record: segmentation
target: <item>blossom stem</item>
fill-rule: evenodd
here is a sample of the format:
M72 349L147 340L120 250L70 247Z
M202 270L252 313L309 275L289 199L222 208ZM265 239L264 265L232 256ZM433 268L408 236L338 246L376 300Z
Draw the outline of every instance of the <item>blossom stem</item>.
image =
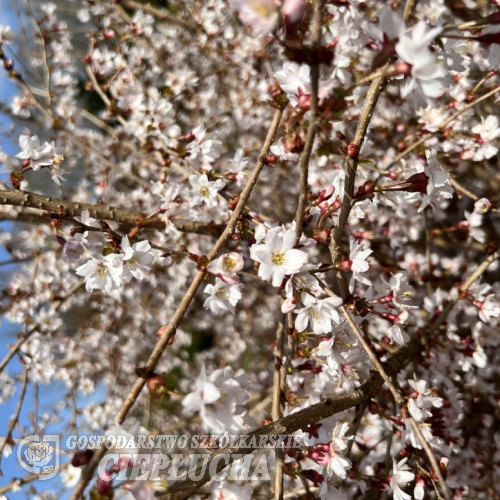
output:
M206 270L198 271L162 335L147 361L145 366L147 370L153 371L161 357L174 335L178 326L188 309L197 291L204 279ZM261 172L265 164L259 159L241 195L237 205L225 229L207 256L211 261L215 258L225 245L233 232L236 225L251 194ZM106 448L101 446L95 453L82 475L69 500L78 500L82 495L87 485L90 481L100 461L106 452ZM118 424L123 422L142 391L146 383L146 378L138 378L136 382L125 399L115 419ZM282 110L276 110L259 158L267 153L273 141L281 120Z
M306 139L303 150L300 157L300 190L295 220L296 222L296 245L298 245L302 232L305 211L307 202L308 176L309 162L314 142L319 124L319 102L318 97L320 73L320 63L315 56L310 64L311 70L311 105L310 112L311 116ZM322 18L323 0L315 0L314 7L314 14L312 32L312 50L315 55L321 45L322 29Z

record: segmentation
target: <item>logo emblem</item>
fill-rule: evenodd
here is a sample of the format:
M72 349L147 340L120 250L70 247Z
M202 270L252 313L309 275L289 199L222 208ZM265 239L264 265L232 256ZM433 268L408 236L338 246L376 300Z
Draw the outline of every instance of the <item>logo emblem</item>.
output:
M50 479L56 475L59 469L59 435L29 435L19 442L17 449L17 458L18 462L22 468L31 473L39 475L39 480L46 480Z

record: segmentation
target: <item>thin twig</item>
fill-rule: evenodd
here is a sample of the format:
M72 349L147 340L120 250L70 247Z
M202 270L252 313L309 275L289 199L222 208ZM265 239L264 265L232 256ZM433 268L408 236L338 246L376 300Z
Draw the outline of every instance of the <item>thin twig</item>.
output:
M241 195L238 203L225 229L207 256L209 260L214 259L229 239L257 182L259 176L265 165L260 158L267 153L275 137L282 115L282 110L276 110L258 161ZM153 370L173 337L180 322L184 316L205 276L205 270L197 272L184 297L181 301L170 321L164 328L163 334L150 356L145 366L147 371ZM80 498L91 479L99 463L106 451L106 447L100 447L96 452L84 471L80 480L72 494L69 500L76 500ZM115 419L119 425L123 422L137 399L146 383L146 378L138 378L126 398Z
M320 65L316 53L321 45L322 29L322 16L323 0L315 0L314 9L312 49L314 56L312 63L310 64L311 72L311 99L310 118L305 145L300 157L300 190L295 220L296 222L296 245L298 245L302 232L305 210L307 204L308 176L309 163L316 134L319 124L319 109L318 94L320 74Z
M40 325L41 324L37 323L13 345L7 354L0 363L0 375L7 365L19 350L24 343L28 341L35 332L39 329ZM54 306L55 312L60 308L62 304L83 287L84 283L83 281L78 283L68 290L65 295L59 298L58 303Z
M17 424L23 403L25 397L28 379L28 373L29 369L27 368L24 370L20 394L17 405L13 418L10 420L7 433L0 447L0 463L2 458L4 449L10 442L14 428ZM0 468L0 476L2 474Z
M274 368L272 406L272 417L273 421L279 420L281 416L281 391L282 381L281 381L284 345L284 324L280 321L276 333L276 343ZM278 448L275 451L276 456L275 479L274 485L275 489L274 500L283 500L283 450Z
M446 120L443 123L440 127L440 130L445 130L447 126L459 116L469 109L492 96L500 91L500 86L496 86L493 90L490 91L466 105L452 115ZM413 151L427 140L434 135L431 133L425 134L419 139L406 148L406 149L396 156L394 160L390 164L383 169L387 170L396 164L403 158Z
M370 377L355 391L350 395L331 398L327 398L321 402L299 411L270 424L256 429L247 435L251 437L265 435L267 436L286 433L290 434L331 416L368 401L378 393L384 382L381 372L374 371ZM222 463L219 459L216 469L217 472L231 463L239 453L248 454L252 452L254 448L244 448L237 446L229 446L213 452L204 473L197 475L201 479L180 481L173 485L167 493L163 494L161 498L172 500L185 500L195 493L200 487L211 479L210 474L214 472L210 465L219 455L228 455L230 461ZM425 337L415 339L407 345L401 348L387 361L382 364L382 369L387 377L394 376L412 359L417 357L428 341ZM500 257L500 253L498 252L485 260L471 275L460 289L465 291L484 273L491 263ZM440 326L458 300L448 305L429 328L429 334L434 333Z
M368 344L359 328L345 306L341 306L340 311L342 312L355 336L362 346L370 360L371 363L382 377L386 385L389 389L396 403L400 406L404 404L404 400L384 369L377 357ZM425 438L418 424L411 415L410 419L416 435L423 449L425 450L434 472L439 481L440 486L447 500L452 498L451 492L447 486L436 458L433 452ZM334 295L328 288L325 288L326 293L331 296Z

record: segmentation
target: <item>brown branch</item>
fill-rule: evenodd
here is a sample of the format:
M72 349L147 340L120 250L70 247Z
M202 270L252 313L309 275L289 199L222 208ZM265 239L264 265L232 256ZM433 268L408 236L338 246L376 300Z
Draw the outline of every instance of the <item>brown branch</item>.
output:
M370 347L359 328L345 306L341 306L340 309L355 336L370 360L371 363L381 376L389 389L396 403L400 406L404 404L404 400L395 386L390 379L389 375L384 371L384 367ZM451 493L445 481L436 458L433 452L425 438L418 424L412 416L410 416L411 423L419 441L426 453L446 499L451 500ZM336 296L326 286L324 289L329 296Z
M272 417L273 421L278 421L281 416L281 407L282 387L285 382L286 372L282 372L284 344L284 326L283 322L280 322L276 332L276 344L274 370L272 401ZM275 500L283 500L283 453L281 449L276 449L276 461L274 486L275 490Z
M48 212L56 215L59 219L71 221L72 217L80 216L84 210L88 210L91 217L102 220L108 220L132 226L140 224L146 228L157 229L165 229L165 223L156 219L147 220L145 214L136 211L105 205L74 202L23 191L0 190L0 205L10 205L31 208ZM176 226L179 231L213 236L219 234L220 225L195 222L186 222L185 224ZM44 217L39 213L22 211L18 214L7 214L0 212L0 220L19 220L25 222L50 223L51 217Z
M351 395L332 398L328 398L321 402L299 411L270 424L259 428L249 433L246 441L250 442L251 438L256 436L258 441L258 436L268 436L280 434L291 434L310 425L367 401L377 394L383 384L383 379L379 373L373 372L365 383ZM218 473L227 465L234 462L234 455L249 454L256 449L252 447L244 448L237 445L225 447L212 453L205 471L202 475L199 470L201 479L196 481L190 479L176 483L170 488L169 492L160 497L170 500L183 500L188 498L197 491L200 487L211 479L210 474L214 468L209 465L220 455L228 455L229 462L220 461L215 469ZM395 374L403 367L407 360L419 352L419 344L415 342L401 349L389 360L383 364L385 372L391 375Z
M44 473L42 469L41 473L35 473L29 474L20 478L14 478L10 483L0 487L0 496L10 491L17 490L24 485L42 479L40 476L43 476ZM67 462L59 465L58 471L63 470L71 465L71 462ZM52 473L52 471L45 473L46 474Z
M340 260L340 246L345 226L354 203L354 187L358 161L358 155L364 141L368 127L374 112L377 101L385 82L385 78L382 76L373 80L370 86L364 103L363 108L356 130L354 139L351 144L352 153L347 159L347 167L345 187L341 210L337 227L332 231L330 245L330 252L333 265ZM347 295L347 286L343 271L336 272L336 288L344 299ZM417 2L416 0L407 0L404 12L404 21L408 24L409 19Z
M354 187L357 168L358 163L357 158L357 154L361 148L379 96L382 90L384 83L384 78L377 78L371 84L366 97L363 108L357 127L353 143L356 152L352 158L348 158L346 177L344 192L344 196L337 226L332 232L330 244L330 253L333 265L341 259L340 245L345 227L354 202ZM339 271L336 276L337 282L337 288L343 298L347 297L347 289L344 277L343 272Z
M319 106L318 99L320 72L320 65L316 53L321 45L322 29L322 18L323 0L315 0L314 7L312 50L314 57L310 65L311 71L311 99L310 118L305 145L300 157L300 190L295 220L296 222L296 246L301 237L305 211L307 203L308 179L308 171L310 158L319 123Z
M28 379L28 370L27 367L24 371L23 376L21 390L16 409L13 417L9 423L8 428L7 434L4 439L0 448L0 463L2 458L4 449L9 443L11 439L14 428L17 424L24 399L26 392L27 385ZM0 476L3 475L0 468Z
M321 402L299 411L270 424L257 429L246 435L250 438L254 436L284 434L290 434L326 418L366 402L377 394L384 383L382 373L377 371L372 374L352 395L333 398L328 398ZM160 497L170 500L183 500L188 498L197 491L200 487L211 479L209 473L214 471L210 465L219 455L228 455L229 461L224 463L220 461L216 470L218 472L234 461L233 455L253 453L254 448L244 448L237 446L229 446L212 453L204 473L198 481L192 480L180 481L172 486L168 492ZM425 347L429 336L435 332L442 324L458 300L449 303L448 305L433 323L424 337L415 339L405 346L401 348L387 361L380 364L383 373L388 377L396 375L409 361L419 355ZM500 257L500 251L486 259L471 275L459 290L466 291L484 273L491 263Z
M276 110L258 161L241 195L238 203L225 229L207 256L209 260L214 259L223 248L233 232L265 164L259 159L267 153L273 141L281 119L282 111ZM184 297L177 308L168 325L164 326L162 336L145 364L146 372L153 371L160 358L175 334L176 329L185 314L205 276L205 270L197 272ZM91 479L100 461L106 452L106 448L101 446L96 452L84 471L81 478L72 495L70 500L76 500L80 498ZM146 378L139 378L134 385L127 396L115 419L119 425L123 422L146 384Z

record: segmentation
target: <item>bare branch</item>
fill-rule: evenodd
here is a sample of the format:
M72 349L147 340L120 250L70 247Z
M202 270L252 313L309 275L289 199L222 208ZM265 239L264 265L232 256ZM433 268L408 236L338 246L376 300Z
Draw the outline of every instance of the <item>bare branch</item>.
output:
M282 110L276 110L258 161L241 195L238 203L224 231L207 256L211 260L216 257L232 234L264 166L263 160L259 159L267 153L275 137L282 115ZM176 329L185 314L205 276L204 270L197 273L169 323L164 328L163 334L149 358L145 366L147 371L153 371L164 351L175 334ZM73 492L70 500L78 500L84 492L86 486L91 480L95 470L106 451L105 446L97 450L84 472L80 481ZM139 378L130 391L116 417L116 422L121 424L134 404L146 383L146 378Z

